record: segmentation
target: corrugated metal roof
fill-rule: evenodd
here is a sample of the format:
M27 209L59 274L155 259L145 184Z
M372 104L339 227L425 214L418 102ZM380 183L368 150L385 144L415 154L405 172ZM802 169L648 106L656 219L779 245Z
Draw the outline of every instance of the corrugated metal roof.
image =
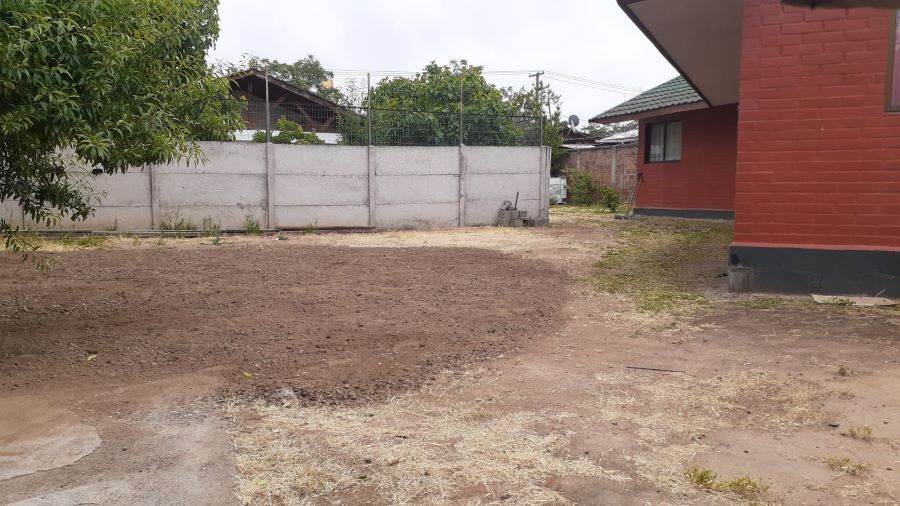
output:
M597 121L607 118L622 116L693 103L702 102L701 98L684 77L679 76L630 99L590 119L590 121Z
M639 133L637 129L627 131L618 133L604 138L597 141L600 144L617 144L631 142L637 140Z

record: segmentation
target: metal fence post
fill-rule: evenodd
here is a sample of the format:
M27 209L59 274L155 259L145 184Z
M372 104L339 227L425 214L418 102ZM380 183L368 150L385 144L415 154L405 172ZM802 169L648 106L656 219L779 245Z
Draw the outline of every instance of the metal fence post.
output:
M373 145L372 136L372 105L371 82L371 74L367 72L367 117L368 139L367 145Z
M271 142L270 131L271 131L270 118L271 118L270 113L269 89L268 72L267 65L264 70L265 82L265 101L266 123L266 143Z
M459 122L459 145L462 146L463 144L464 120L464 114L463 110L464 106L464 71L461 71L460 78L460 86L459 105L460 109Z

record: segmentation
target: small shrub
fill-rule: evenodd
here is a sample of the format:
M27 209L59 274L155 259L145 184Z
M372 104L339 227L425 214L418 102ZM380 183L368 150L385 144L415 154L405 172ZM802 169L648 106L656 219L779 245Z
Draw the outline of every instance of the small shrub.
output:
M845 473L849 475L857 476L866 472L870 468L869 464L861 462L855 462L847 457L825 457L824 462L833 470Z
M309 223L303 228L303 232L306 234L317 234L318 230L317 224L317 220L315 223Z
M244 228L247 233L253 235L260 235L261 231L261 227L259 221L254 218L253 216L248 214L245 218Z
M594 182L589 173L582 169L571 171L567 176L567 201L572 204L577 205L589 205L596 202L599 189L598 185Z
M739 476L729 480L719 480L717 474L707 468L702 468L692 467L685 470L685 477L696 487L702 489L736 494L748 498L755 498L765 493L769 487L765 483L745 475Z
M847 366L842 364L842 365L838 366L837 373L837 375L842 376L847 376L852 375L853 372Z
M104 231L112 232L116 231L118 228L118 224L117 217L112 224L108 225L104 228L106 230Z
M868 424L860 426L851 426L848 430L850 437L860 440L866 441L870 440L873 432L871 427Z
M323 141L313 132L304 132L302 126L284 117L280 117L277 123L277 127L278 133L270 137L271 142L275 144L300 144L304 145L323 144ZM252 141L260 143L266 142L266 131L256 131L252 137Z
M612 212L616 212L621 204L621 197L612 186L603 186L599 188L599 202L602 207Z

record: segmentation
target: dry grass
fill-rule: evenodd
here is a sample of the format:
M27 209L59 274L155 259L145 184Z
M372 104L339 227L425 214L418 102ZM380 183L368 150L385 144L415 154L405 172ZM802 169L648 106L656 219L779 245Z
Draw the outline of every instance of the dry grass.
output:
M628 478L591 460L566 456L572 433L556 428L571 414L546 411L497 412L477 405L458 403L443 395L436 398L410 394L374 406L347 408L313 408L256 404L248 408L232 407L231 416L247 417L233 435L236 447L240 498L246 504L306 505L316 503L317 498L355 497L355 501L397 504L492 503L506 501L516 504L568 504L567 500L544 484L549 477L573 477L620 480Z
M872 436L873 430L869 425L863 425L859 426L850 426L848 430L849 436L855 439L866 441L870 441Z
M640 475L677 493L688 494L693 490L682 471L698 452L704 449L703 438L712 431L724 428L742 428L780 432L786 432L819 423L823 420L818 394L812 387L778 374L758 370L705 378L689 374L671 374L667 375L623 372L596 375L598 386L593 395L596 400L594 415L598 418L617 423L624 428L631 426L638 436L639 441L648 451L632 458Z
M841 457L826 457L823 461L833 470L846 474L857 476L862 474L869 470L870 465L866 463L853 461L848 457L845 456Z
M673 309L682 306L706 302L706 298L700 291L703 287L697 283L697 278L710 278L725 271L725 251L732 237L730 224L677 222L630 223L621 226L618 236L621 245L607 251L595 265L596 269L591 279L593 286L603 292L623 294L633 299L638 309L649 312L656 312ZM704 279L702 283L708 284L708 280Z
M707 468L702 468L692 467L685 470L684 474L688 481L694 486L700 489L733 494L740 496L747 499L757 499L768 491L769 486L761 481L745 475L739 476L726 480L720 480L715 472Z

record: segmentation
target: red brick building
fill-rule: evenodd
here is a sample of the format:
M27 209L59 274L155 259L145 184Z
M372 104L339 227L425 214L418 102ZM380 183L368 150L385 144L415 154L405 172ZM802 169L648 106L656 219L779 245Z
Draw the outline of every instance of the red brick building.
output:
M618 0L623 9L683 75L592 119L601 122L641 120L639 170L643 178L636 205L639 213L705 217L734 217L734 235L729 257L731 288L741 291L860 293L900 296L900 42L896 11L871 8L834 9L785 6L780 0Z

